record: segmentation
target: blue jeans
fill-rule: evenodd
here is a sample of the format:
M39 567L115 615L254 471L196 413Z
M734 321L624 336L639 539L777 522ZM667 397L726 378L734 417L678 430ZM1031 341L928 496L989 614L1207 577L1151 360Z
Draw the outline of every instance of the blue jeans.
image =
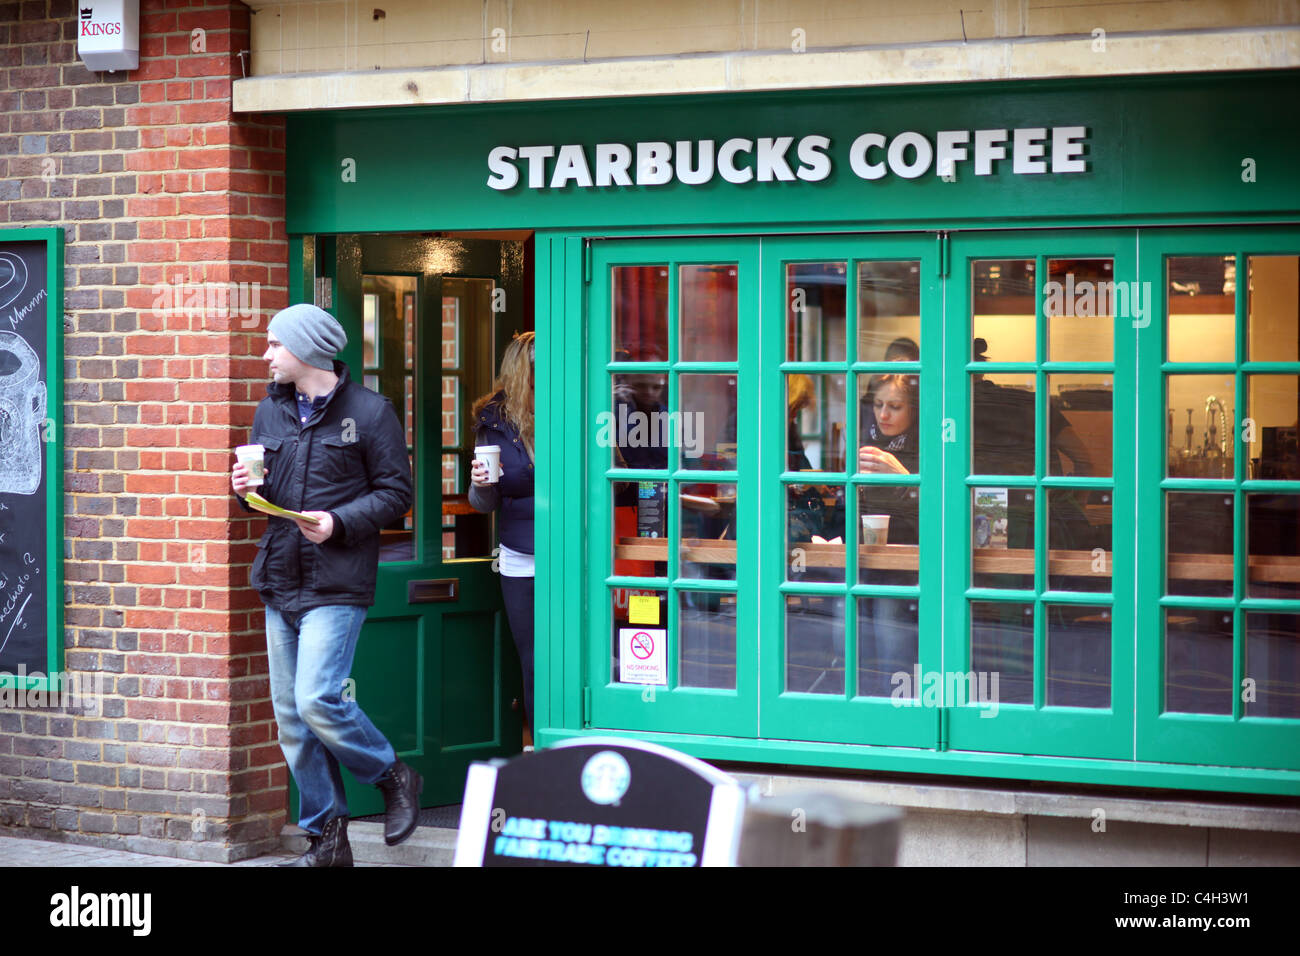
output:
M321 834L324 823L335 817L349 815L339 765L346 766L361 783L374 784L397 759L393 747L361 710L352 693L344 693L366 607L338 605L311 609L298 615L284 615L270 606L265 609L271 696L279 730L280 745L300 793L299 826L313 834Z

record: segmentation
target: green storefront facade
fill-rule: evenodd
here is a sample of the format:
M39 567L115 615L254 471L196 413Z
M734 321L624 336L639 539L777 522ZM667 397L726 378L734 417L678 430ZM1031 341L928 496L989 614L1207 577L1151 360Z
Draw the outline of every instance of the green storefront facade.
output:
M582 733L630 733L710 760L1143 787L1300 795L1300 274L1300 135L1278 108L1300 100L1300 73L1292 71L301 113L287 118L291 300L325 300L354 331L366 321L351 289L371 233L430 250L508 239L528 287L503 309L537 330L536 739L542 745ZM435 577L461 602L495 583L481 572L491 557L444 544L443 561L415 560L380 602L416 601L416 578ZM442 483L432 480L438 454L419 453L430 515L463 484L467 444L444 438ZM468 699L449 668L412 692L428 710ZM501 703L505 648L499 614L491 661L468 668ZM425 264L388 270L413 276L502 280L500 271ZM425 622L414 666L449 652L438 642L455 613ZM437 521L415 524L414 559L439 551ZM482 739L507 752L501 723L471 731ZM444 350L444 395L458 363Z

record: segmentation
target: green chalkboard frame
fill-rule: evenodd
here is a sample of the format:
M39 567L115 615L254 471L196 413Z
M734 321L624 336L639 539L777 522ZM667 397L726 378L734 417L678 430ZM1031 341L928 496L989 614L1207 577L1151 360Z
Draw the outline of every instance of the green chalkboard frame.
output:
M47 620L45 669L37 676L0 672L0 708L8 705L14 694L23 695L21 703L33 706L52 702L51 697L61 689L57 676L63 669L64 660L63 621L64 599L63 457L64 453L63 382L64 231L62 227L0 229L0 243L43 241L46 245L46 355L47 415L48 439L44 443L46 553L50 571L44 583Z

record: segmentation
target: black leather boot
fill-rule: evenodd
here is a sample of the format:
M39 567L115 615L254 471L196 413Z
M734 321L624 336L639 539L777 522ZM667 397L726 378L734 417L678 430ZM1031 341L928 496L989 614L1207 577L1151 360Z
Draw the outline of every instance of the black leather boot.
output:
M280 865L290 867L350 867L354 866L352 853L347 835L348 817L338 816L326 822L320 835L309 835L310 846L306 853L294 860Z
M418 797L424 785L421 775L398 759L376 783L383 795L385 803L384 840L390 846L401 843L413 833L418 823L419 805Z

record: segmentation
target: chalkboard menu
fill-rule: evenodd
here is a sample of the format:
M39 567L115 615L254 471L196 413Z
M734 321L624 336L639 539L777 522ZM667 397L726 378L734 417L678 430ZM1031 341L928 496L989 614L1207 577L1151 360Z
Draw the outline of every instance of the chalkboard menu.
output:
M59 230L0 230L0 680L25 673L49 673L53 668L61 604L57 590L61 576L59 567L61 460L56 422L62 376L58 319L60 315L61 234Z

